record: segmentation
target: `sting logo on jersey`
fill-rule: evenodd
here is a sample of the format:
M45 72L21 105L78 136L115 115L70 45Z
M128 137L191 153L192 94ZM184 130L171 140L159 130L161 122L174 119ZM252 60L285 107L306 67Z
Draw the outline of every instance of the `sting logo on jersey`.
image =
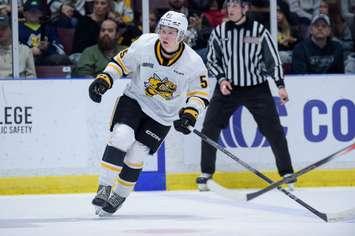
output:
M169 78L160 79L159 76L154 73L154 75L148 79L148 81L144 83L145 87L145 94L148 96L160 95L162 97L166 100L170 100L171 99L173 94L176 90L176 84L175 84L167 79Z

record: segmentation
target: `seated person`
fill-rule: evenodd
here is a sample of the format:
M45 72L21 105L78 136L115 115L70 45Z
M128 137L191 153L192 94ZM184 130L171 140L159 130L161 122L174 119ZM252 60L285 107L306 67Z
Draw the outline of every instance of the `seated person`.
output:
M72 75L74 77L94 77L105 68L106 65L110 62L111 58L121 51L127 47L117 44L118 34L118 27L116 22L110 19L107 19L101 24L98 42L99 43L84 50L80 57L79 61L77 65L74 69Z
M65 54L63 46L60 41L55 29L49 25L41 23L41 18L43 14L43 7L38 0L29 0L23 5L24 15L25 21L19 23L19 39L20 43L24 44L31 48L33 54L35 59L35 64L42 65L63 65L70 64L70 60L68 58Z
M4 15L5 16L0 16L0 79L8 78L13 76L12 69L12 46L10 22L8 16ZM36 78L36 73L35 69L33 56L31 50L26 45L20 44L19 47L19 76L22 78Z
M277 23L278 31L277 38L278 48L280 56L280 58L283 64L285 64L290 65L292 61L292 50L299 40L298 35L296 28L292 26L292 22L290 16L288 5L286 5L278 4L277 11Z
M97 44L97 41L100 29L101 24L107 17L112 8L112 4L111 0L94 0L94 6L93 11L90 15L86 15L78 18L78 21L76 25L73 43L73 53L81 53L86 48Z
M72 5L68 4L62 4L60 7L58 15L53 18L52 19L52 25L57 28L75 29L75 27L77 23L77 19L74 14L74 9Z
M330 38L331 32L331 27L329 17L322 14L320 14L313 18L310 28L310 37L302 41L296 45L293 51L292 62L292 72L295 74L321 74L344 73L344 62L342 45Z

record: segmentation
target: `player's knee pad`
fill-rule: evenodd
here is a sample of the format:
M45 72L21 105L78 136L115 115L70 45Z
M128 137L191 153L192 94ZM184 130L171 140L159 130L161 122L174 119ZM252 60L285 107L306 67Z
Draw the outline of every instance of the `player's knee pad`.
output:
M143 169L145 156L148 156L149 151L148 147L136 141L128 151L123 164L122 169L119 175L119 179L134 184L137 180L142 169Z
M125 162L128 166L130 163L135 165L137 164L141 164L143 165L144 160L149 154L150 148L140 142L137 141L136 140L128 151L124 160L124 164Z
M108 145L112 146L116 148L125 152L131 147L135 140L135 136L134 131L132 128L125 124L116 124L113 129L111 136L109 140Z

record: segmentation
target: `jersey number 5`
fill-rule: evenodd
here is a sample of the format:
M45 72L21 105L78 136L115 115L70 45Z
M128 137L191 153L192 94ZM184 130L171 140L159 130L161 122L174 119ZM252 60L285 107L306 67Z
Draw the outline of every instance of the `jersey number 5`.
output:
M205 75L201 75L203 76L200 76L200 86L203 88L207 88L208 85L207 80Z

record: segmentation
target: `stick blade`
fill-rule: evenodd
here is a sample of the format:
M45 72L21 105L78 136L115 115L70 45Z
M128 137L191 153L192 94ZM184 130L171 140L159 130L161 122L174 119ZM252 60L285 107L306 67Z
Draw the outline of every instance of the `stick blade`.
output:
M329 213L327 214L328 222L338 222L342 221L355 220L355 208L352 208L341 212L335 213Z
M212 179L210 179L207 181L207 185L210 190L228 199L239 202L247 202L246 195L245 195L232 190L226 188L217 183Z

